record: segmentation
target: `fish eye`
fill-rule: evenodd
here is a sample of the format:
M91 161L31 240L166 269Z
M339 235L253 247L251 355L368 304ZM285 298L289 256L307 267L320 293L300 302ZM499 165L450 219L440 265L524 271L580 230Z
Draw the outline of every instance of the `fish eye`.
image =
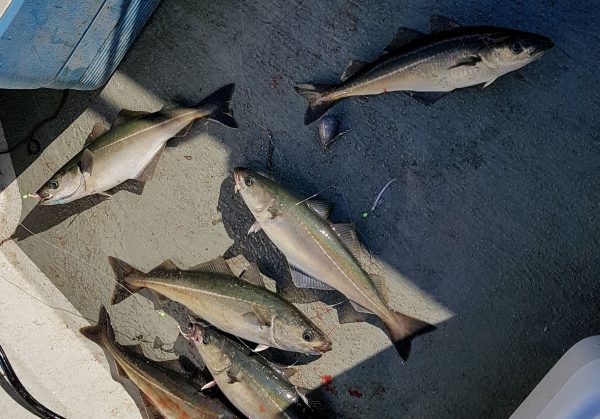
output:
M247 186L252 186L254 182L254 178L253 180L252 176L249 175L245 177L244 181Z
M520 54L524 49L523 45L519 40L511 45L511 51L515 54Z
M49 188L53 189L57 189L59 185L59 184L58 180L52 179L54 180L50 180L48 184Z
M203 345L204 344L206 345L209 344L210 340L208 335L204 335L202 338Z
M308 342L312 341L314 338L314 333L311 331L309 330L307 330L303 332L303 339Z

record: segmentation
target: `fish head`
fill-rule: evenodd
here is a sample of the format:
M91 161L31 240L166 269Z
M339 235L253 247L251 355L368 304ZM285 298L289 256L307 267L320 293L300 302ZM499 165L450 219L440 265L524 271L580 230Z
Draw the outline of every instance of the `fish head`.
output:
M238 167L234 169L233 175L235 183L235 190L239 191L244 201L259 223L267 220L273 217L280 204L279 199L281 192L281 187L273 181L267 177L258 173L244 168Z
M67 168L62 169L55 174L50 180L39 189L35 195L39 200L38 204L45 205L53 205L67 203L85 196L85 179L83 173L78 165L74 165Z
M215 330L209 327L198 324L191 324L191 331L188 335L189 339L194 343L204 362L209 369L214 372L221 371L231 366L232 362L227 350L227 342L225 337Z
M332 341L321 330L308 319L295 316L285 321L276 317L273 321L272 328L272 336L279 348L295 352L300 352L315 355L319 355L332 350Z
M502 75L520 68L538 59L553 47L554 43L548 38L544 36L532 33L507 29L498 29L498 31L487 34L483 37L484 46L479 50L478 55L487 66L492 69L500 75Z

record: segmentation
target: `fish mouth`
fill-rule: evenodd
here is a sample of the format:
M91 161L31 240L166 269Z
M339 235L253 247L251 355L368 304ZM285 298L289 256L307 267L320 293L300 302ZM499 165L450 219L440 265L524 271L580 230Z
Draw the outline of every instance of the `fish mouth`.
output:
M241 187L241 185L243 182L248 172L249 171L245 168L241 167L235 167L233 171L233 176L235 184L235 185L234 189L236 193L240 191Z
M532 40L533 48L530 54L531 57L539 58L540 57L554 47L554 42L548 38L541 38L533 41Z
M38 200L37 204L42 205L48 201L53 198L53 195L43 192L37 192L39 193L32 194L28 194L28 197L33 198Z
M332 342L328 341L329 342L325 342L318 346L313 348L314 352L313 354L319 355L323 354L332 350Z

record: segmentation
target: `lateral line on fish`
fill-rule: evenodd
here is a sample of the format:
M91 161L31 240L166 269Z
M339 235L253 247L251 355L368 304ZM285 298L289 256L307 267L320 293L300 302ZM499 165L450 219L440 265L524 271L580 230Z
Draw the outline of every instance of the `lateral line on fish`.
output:
M160 127L165 124L175 121L182 118L199 111L195 108L194 110L178 116L159 123L143 129L134 133L128 135L122 138L104 146L96 150L95 152L102 150L107 147L115 145L132 137L150 130Z
M120 287L128 292L132 296L135 294L133 293L115 279L98 268L88 262L69 252L55 245L41 237L39 234L35 233L20 222L18 224L31 234L31 235L36 237L37 239L59 251L70 256L83 263L90 268L101 274L104 277L108 278ZM173 323L179 331L180 326L175 320L171 318L167 318L167 320Z
M362 295L372 304L373 304L375 308L379 306L373 302L371 298L364 293L344 271L329 255L323 248L319 242L316 238L304 224L300 218L296 217L300 224L313 239L317 245L326 256L337 269L347 278L349 283ZM393 321L395 319L391 318L386 312L385 316L389 318ZM359 264L359 266L362 271L362 266L361 268Z

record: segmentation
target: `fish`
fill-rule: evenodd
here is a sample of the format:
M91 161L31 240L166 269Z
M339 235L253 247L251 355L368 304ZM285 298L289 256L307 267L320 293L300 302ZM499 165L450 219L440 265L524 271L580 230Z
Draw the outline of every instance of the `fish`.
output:
M194 314L223 331L259 344L258 350L263 350L269 347L310 354L319 355L332 350L332 342L314 323L292 304L265 288L260 271L254 263L243 273L241 278L234 276L226 261L221 257L186 270L179 269L170 259L147 273L143 273L125 262L110 256L109 261L117 281L111 303L116 304L142 288L149 288L160 296L183 304Z
M138 181L142 186L153 177L155 169L167 142L170 138L185 136L195 120L203 118L237 129L238 125L230 110L230 101L235 88L235 84L229 84L210 95L194 107L176 107L152 113L124 110L119 113L112 128L108 129L101 123L97 123L90 134L82 151L75 156L60 169L32 196L38 199L38 205L54 205L68 203L89 195L99 194L111 196L106 192L130 179Z
M433 330L434 326L426 322L391 309L388 303L388 290L383 277L365 272L359 262L361 248L352 224L332 224L328 218L332 207L329 203L316 200L299 198L282 186L265 176L250 170L238 167L234 169L235 189L240 192L245 203L256 219L254 230L262 230L287 258L293 282L297 287L327 290L336 289L348 298L356 310L377 315L382 320L395 347L402 359L406 361L410 353L412 338Z
M102 306L100 310L99 319L97 325L80 328L80 333L100 346L115 363L117 372L121 378L129 379L139 388L142 398L143 406L150 417L175 419L236 418L237 416L218 400L204 395L201 391L202 386L167 368L163 368L160 364L130 353L115 341L115 335L106 309Z
M512 29L489 26L460 26L455 20L442 16L436 15L431 17L429 34L401 26L395 36L379 58L370 63L358 60L352 60L341 77L341 84L300 84L295 86L296 91L310 102L304 117L307 126L318 119L339 100L349 97L375 95L391 92L402 91L425 105L431 105L453 90L483 84L485 88L501 76L518 69L538 59L553 47L553 42L545 36Z
M294 418L305 418L314 416L310 404L307 395L309 390L294 386L287 378L295 373L294 368L281 368L270 363L259 355L252 354L250 350L239 343L219 333L214 329L196 324L192 324L190 332L187 336L194 344L207 368L215 380L207 384L204 389L216 384L228 400L241 412L249 418L257 419Z

